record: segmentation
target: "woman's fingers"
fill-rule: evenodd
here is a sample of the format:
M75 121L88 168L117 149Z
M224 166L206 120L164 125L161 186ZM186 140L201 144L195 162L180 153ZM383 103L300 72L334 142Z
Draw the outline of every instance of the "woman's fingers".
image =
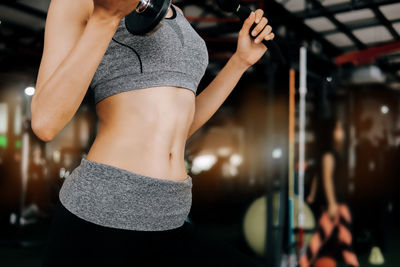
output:
M261 42L261 40L266 39L267 41L266 37L270 35L272 31L272 27L268 25L264 28L264 29L257 37L255 40L256 44L257 43Z
M273 40L275 36L274 33L272 33L268 35L263 39L268 40Z
M271 27L268 25L259 36L255 39L255 43L260 43L262 39L267 40L272 40L274 37L274 33L272 33L272 27Z
M252 26L255 20L255 12L251 12L248 18L245 20L241 29L239 32L239 36L240 35L248 34L249 31L251 26Z
M263 11L262 9L257 9L255 12L255 18L256 16L255 22L257 25L253 30L251 34L253 36L257 36L258 33L262 31L262 30L268 22L267 18L263 17L264 12Z
M264 12L262 9L258 9L254 11L249 15L249 16L244 22L243 26L239 33L239 35L248 34L248 33L252 36L257 38L254 41L259 44L263 39L266 40L271 40L274 38L274 34L272 32L272 27L268 25L267 26L268 20L268 19L264 17L263 18ZM254 28L251 33L249 33L250 29L255 22L257 24Z
M258 23L259 23L262 17L263 17L264 11L261 9L257 9L255 12L254 10L255 14L255 22Z
M271 40L274 38L274 34L272 32L272 27L269 25L267 25L268 21L268 19L264 17L263 16L264 12L262 9L258 9L254 12L255 14L255 23L257 24L254 28L250 34L252 35L250 36L256 37L255 42L256 43L260 43L262 39L267 40Z
M257 25L253 30L251 34L253 36L257 36L264 28L267 24L268 20L264 17L262 17L260 21Z

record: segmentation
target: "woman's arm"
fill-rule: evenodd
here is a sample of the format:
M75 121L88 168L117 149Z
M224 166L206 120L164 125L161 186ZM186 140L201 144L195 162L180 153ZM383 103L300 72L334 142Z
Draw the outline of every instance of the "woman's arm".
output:
M196 97L195 104L195 111L194 118L189 130L188 134L187 139L197 130L212 117L212 116L218 109L226 99L234 88L245 71L247 70L248 66L243 64L243 63L234 53L233 55L211 83Z
M257 9L256 11L252 12L244 22L238 36L238 45L236 51L224 67L208 87L203 90L196 98L195 105L195 113L193 121L188 132L188 138L198 129L211 118L211 117L218 109L226 99L233 89L245 71L262 57L267 50L267 47L258 41L263 39L268 40L272 40L275 35L271 32L272 28L267 24L268 20L263 15L264 13L262 9ZM257 24L252 35L258 37L253 40L250 35L249 31L254 22Z
M207 122L216 111L219 108L236 85L243 73L247 70L248 66L245 66L241 61L237 59L235 54L234 54L212 82L210 85L197 96L195 101L196 103L195 113L193 121L188 133L187 139L198 129L206 122ZM184 15L183 11L175 5L173 6L183 15ZM209 101L210 99L215 101Z
M335 195L335 191L333 179L333 174L334 166L335 164L333 155L330 153L326 153L323 155L322 162L322 172L324 188L326 198L328 205L328 211L332 217L333 216L334 216L336 212L337 204Z
M310 204L312 204L314 202L317 189L318 184L318 180L316 176L314 176L312 180L310 191L309 195L307 196L306 201Z
M93 8L93 0L72 1L68 0L51 0L46 21L43 53L36 84L36 91L31 102L32 130L42 141L51 141L64 127L70 121L80 105L85 95L96 70L119 24L121 18L117 13L109 14L105 8Z

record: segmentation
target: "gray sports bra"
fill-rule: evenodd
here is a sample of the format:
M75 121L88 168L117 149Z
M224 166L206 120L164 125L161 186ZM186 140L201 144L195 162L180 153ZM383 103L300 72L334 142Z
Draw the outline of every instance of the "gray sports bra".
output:
M96 104L105 98L115 94L136 89L145 88L156 86L177 86L191 90L196 95L197 87L206 70L208 63L208 53L206 43L194 29L183 15L171 4L173 15L168 18L164 18L161 23L163 24L156 32L149 36L132 35L127 29L125 25L125 18L122 19L94 75L89 88L93 91Z

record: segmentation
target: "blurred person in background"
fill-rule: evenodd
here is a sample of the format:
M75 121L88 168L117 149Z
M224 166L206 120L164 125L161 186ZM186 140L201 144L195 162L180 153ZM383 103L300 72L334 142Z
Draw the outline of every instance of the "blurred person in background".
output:
M346 167L345 160L343 156L345 139L343 123L338 119L334 117L323 121L319 127L317 135L318 145L317 162L315 168L315 175L311 183L310 194L306 197L306 201L310 204L315 216L318 220L317 230L311 238L307 251L300 259L300 267L306 267L312 264L315 266L335 266L337 261L342 260L349 266L359 266L357 258L353 250L352 245L351 222L352 220L350 212L346 204L347 200L347 191Z

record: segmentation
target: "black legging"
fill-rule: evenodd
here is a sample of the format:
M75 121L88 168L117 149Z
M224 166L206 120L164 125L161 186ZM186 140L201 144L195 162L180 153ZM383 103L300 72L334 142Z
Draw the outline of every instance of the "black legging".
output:
M47 245L43 251L42 267L55 266L59 267L66 266L72 267L85 266L163 266L216 266L265 266L255 259L244 254L226 242L210 236L206 236L190 223L186 222L180 228L164 231L134 231L101 226L82 219L71 213L58 201L53 217Z

